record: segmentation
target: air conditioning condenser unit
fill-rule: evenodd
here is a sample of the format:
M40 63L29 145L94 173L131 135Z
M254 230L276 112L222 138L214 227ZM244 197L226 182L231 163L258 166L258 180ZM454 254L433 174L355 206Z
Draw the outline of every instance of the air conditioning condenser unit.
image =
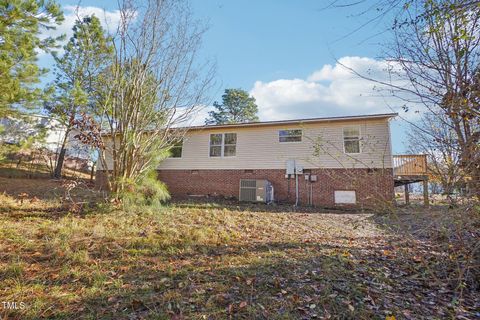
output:
M273 187L271 183L267 180L245 179L240 179L240 189L239 200L246 202L255 202L270 203L274 201Z

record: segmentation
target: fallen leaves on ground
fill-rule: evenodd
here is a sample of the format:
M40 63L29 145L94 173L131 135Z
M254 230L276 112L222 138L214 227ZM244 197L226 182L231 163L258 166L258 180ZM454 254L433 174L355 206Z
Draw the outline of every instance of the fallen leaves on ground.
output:
M452 280L453 270L449 270L445 261L451 253L431 237L415 233L390 217L362 213L326 212L293 212L290 207L269 208L264 206L219 206L212 204L171 205L153 213L127 213L118 211L79 216L72 214L50 218L47 213L31 217L32 210L42 212L42 201L33 201L25 211L25 203L15 209L15 201L3 195L10 208L0 216L0 301L25 301L27 308L20 310L0 310L0 316L19 319L60 318L144 319L149 318L172 319L405 319L457 318L471 319L479 316L479 290L466 282L460 292ZM419 213L417 220L409 214L409 226L428 213ZM394 232L392 227L400 227L408 233ZM457 246L453 241L451 251Z

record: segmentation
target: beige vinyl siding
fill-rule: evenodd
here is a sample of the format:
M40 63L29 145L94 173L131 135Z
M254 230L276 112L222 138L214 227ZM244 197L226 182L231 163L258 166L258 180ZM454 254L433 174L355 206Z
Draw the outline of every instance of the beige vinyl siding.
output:
M292 125L245 127L193 130L189 131L184 140L182 158L172 158L164 160L158 169L285 169L287 159L294 159L305 168L392 168L389 123L387 119L371 119L373 120L349 121L338 121ZM237 142L236 157L209 157L209 139L211 133L237 133ZM360 127L362 149L360 154L345 154L343 147L343 130L344 126L356 126ZM303 129L303 137L301 142L279 142L278 131L286 129ZM315 146L321 146L319 154L315 156Z
M105 155L105 159L109 170L112 170L113 166L112 156L110 151L112 143L112 141L105 138L105 150L100 150L100 156L101 158L104 154ZM97 170L104 170L107 168L104 168L102 161L99 159L98 158L97 165Z
M285 125L205 129L188 131L184 139L182 157L165 159L160 165L158 169L179 169L184 170L207 169L285 169L287 160L294 159L305 168L392 168L392 160L389 123L388 119L366 119L355 121L338 121L291 125ZM209 141L211 133L237 133L236 157L209 157ZM361 140L361 154L345 154L343 146L343 129L349 126L355 126L360 128ZM279 142L278 130L303 129L302 142ZM111 169L111 159L107 153L107 162ZM314 153L318 149L318 156ZM103 169L100 164L99 170Z

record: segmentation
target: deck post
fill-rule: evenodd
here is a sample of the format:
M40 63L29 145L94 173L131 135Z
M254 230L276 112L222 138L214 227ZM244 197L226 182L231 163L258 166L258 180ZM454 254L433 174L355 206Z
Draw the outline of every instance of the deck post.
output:
M427 156L423 154L416 155L393 155L392 159L394 179L394 186L404 186L405 194L405 204L409 206L410 202L409 185L413 183L419 183L423 182L424 190L424 204L427 208L429 204L428 185L428 167Z
M405 200L405 204L408 205L410 204L409 193L409 185L408 183L404 185Z
M429 200L428 183L428 179L424 179L426 180L423 180L423 192L424 202L424 206L427 207L429 206Z

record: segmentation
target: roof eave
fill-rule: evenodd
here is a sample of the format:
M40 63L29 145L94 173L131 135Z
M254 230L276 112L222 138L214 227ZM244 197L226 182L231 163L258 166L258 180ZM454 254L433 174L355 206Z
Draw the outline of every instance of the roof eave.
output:
M371 119L389 119L398 116L398 113L387 113L385 114L359 115L355 116L341 116L335 117L313 118L286 120L272 121L258 122L238 123L232 124L210 125L195 126L179 127L174 127L169 129L184 130L208 130L215 129L232 128L255 127L269 126L288 125L310 123L335 122L340 121L368 120ZM109 136L112 134L108 133L107 134L103 134L103 136Z
M271 126L280 125L311 123L327 122L346 121L358 120L375 119L393 118L399 115L397 113L390 113L386 114L363 115L355 116L347 116L335 117L315 118L299 119L289 120L271 121L261 122L253 122L234 124L210 125L195 126L183 127L181 129L195 130L212 129L232 128L239 127Z

